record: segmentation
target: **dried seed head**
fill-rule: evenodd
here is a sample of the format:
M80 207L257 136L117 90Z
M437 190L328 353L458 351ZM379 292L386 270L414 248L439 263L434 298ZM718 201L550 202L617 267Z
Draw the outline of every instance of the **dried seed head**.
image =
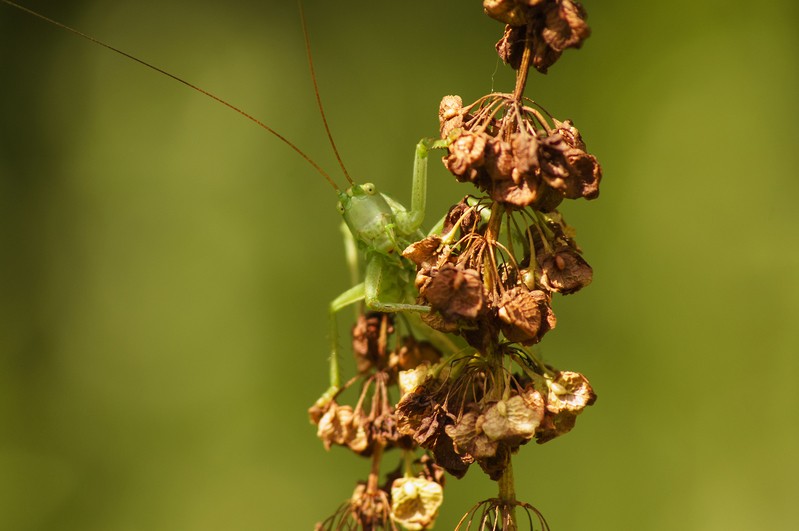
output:
M540 393L531 388L525 396L517 395L505 400L500 400L485 411L485 419L482 427L483 431L491 440L500 441L511 447L515 447L533 438L538 427L544 416L544 401Z
M403 477L394 481L391 488L392 520L410 530L417 530L428 529L433 526L443 499L443 489L440 484L422 477Z
M449 156L444 158L444 163L447 169L461 182L468 181L475 181L481 176L487 139L487 135L467 132L463 132L457 138L449 147Z
M479 272L472 269L465 269L459 265L445 264L439 270L431 275L431 282L419 293L429 302L432 309L439 312L447 319L456 320L460 318L475 319L484 308L485 298Z
M546 8L546 20L545 25L541 31L541 37L553 51L560 53L567 48L579 48L584 40L590 35L590 29L585 21L587 14L581 4L567 0L559 0L555 2L549 2Z
M584 408L593 404L596 400L596 396L587 378L578 372L567 371L563 371L558 373L557 377L551 382L547 399L547 410L555 414L565 411L575 414L579 414Z
M462 127L463 123L463 116L462 109L463 105L462 98L456 95L450 95L444 97L440 103L439 116L440 129L442 138L447 138L453 131Z
M346 405L342 406L332 401L327 411L321 418L318 424L317 436L322 440L325 449L329 450L332 445L346 445L356 437L357 429L353 421L354 414L352 406Z
M556 319L550 305L550 297L544 292L540 290L531 291L524 287L516 287L504 293L499 303L498 316L503 321L502 332L509 341L529 345L539 342L545 333L555 327Z
M590 284L593 272L591 266L585 261L577 250L569 246L565 246L548 253L542 253L537 255L538 262L541 268L541 275L540 282L546 289L564 294L571 294Z
M444 408L443 404L447 395L447 386L434 378L428 378L424 383L418 386L412 391L403 395L396 407L399 433L411 436L416 443L420 446L432 452L437 464L454 476L460 478L465 474L473 459L468 455L460 455L455 451L452 439L446 434L446 427L453 422L452 417Z
M448 234L454 229L459 229L462 234L474 232L478 228L481 218L475 207L469 205L468 200L470 196L466 196L463 200L450 208L445 216L443 225L442 234Z
M440 236L432 235L410 245L403 251L402 256L412 261L422 268L430 268L437 263L437 252L442 243Z
M455 451L459 454L464 454L469 455L478 460L494 456L499 446L499 442L491 439L483 432L483 426L485 419L476 403L470 411L466 412L454 425L450 425L446 427L446 433L453 440L455 447Z
M507 25L503 37L496 46L501 59L517 70L520 66L522 53L527 39L531 40L532 62L536 69L543 73L555 62L566 48L579 48L584 40L590 35L590 29L585 21L586 13L581 4L567 0L483 0L484 12L491 17Z
M569 371L562 371L557 374L554 380L549 382L549 390L546 400L546 413L536 434L537 443L542 444L568 432L574 427L577 416L588 406L592 405L596 401L596 396L587 379L580 373Z

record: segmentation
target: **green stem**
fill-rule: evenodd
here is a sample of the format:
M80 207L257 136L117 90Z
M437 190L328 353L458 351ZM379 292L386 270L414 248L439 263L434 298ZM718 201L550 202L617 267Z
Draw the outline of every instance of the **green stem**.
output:
M509 460L507 467L498 481L499 491L498 498L509 507L508 508L513 526L511 529L516 529L518 528L516 516L516 503L515 486L512 465L512 460Z

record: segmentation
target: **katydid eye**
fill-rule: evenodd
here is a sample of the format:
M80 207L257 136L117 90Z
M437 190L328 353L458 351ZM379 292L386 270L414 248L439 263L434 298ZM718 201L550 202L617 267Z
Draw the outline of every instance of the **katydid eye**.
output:
M344 206L339 200L336 207L337 209L340 214L344 214L345 210Z
M362 187L362 188L366 193L370 195L374 195L376 193L376 189L374 184L370 183L365 183Z

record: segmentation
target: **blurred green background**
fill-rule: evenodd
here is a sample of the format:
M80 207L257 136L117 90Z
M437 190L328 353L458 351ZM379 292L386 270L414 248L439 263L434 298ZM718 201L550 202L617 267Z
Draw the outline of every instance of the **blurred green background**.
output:
M348 496L369 465L340 449L324 452L305 411L326 385L326 303L348 285L334 197L328 185L286 146L218 104L142 67L5 6L0 6L0 235L0 529L12 531L79 530L84 531L309 529ZM799 360L799 217L796 213L799 98L799 6L780 0L759 8L745 1L641 2L585 1L594 34L580 52L568 51L546 76L534 75L526 91L559 118L572 118L605 170L600 201L570 203L563 208L596 275L590 289L557 302L558 328L543 341L541 354L561 368L581 371L590 378L600 397L569 435L542 446L525 446L515 461L519 495L543 511L554 530L793 530L799 520ZM513 80L492 51L502 26L482 15L478 0L333 3L305 0L322 97L345 161L357 180L371 180L404 203L408 200L413 147L419 137L437 134L437 104L443 95L457 92L469 102L492 90L510 90ZM293 2L31 1L26 4L205 87L268 122L334 172L309 80L297 8ZM438 529L450 529L474 501L494 495L493 486L477 468L460 481L450 480ZM430 220L470 191L432 163Z

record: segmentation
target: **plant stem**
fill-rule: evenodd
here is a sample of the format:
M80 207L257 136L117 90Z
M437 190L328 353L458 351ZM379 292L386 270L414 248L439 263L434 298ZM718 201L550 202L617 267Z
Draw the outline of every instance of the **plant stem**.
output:
M370 473L368 477L366 493L373 496L378 492L379 488L378 480L379 481L380 462L382 457L383 449L383 445L376 441L372 457L372 465Z
M514 101L519 102L521 101L527 80L532 52L532 40L531 36L533 31L533 25L531 21L527 26L525 33L525 44L521 64L519 69L517 72L515 90L514 88L513 97Z
M509 459L507 467L498 481L499 491L498 496L501 501L502 502L507 505L513 527L510 529L517 529L516 510L515 481L514 483L512 464L512 460Z

